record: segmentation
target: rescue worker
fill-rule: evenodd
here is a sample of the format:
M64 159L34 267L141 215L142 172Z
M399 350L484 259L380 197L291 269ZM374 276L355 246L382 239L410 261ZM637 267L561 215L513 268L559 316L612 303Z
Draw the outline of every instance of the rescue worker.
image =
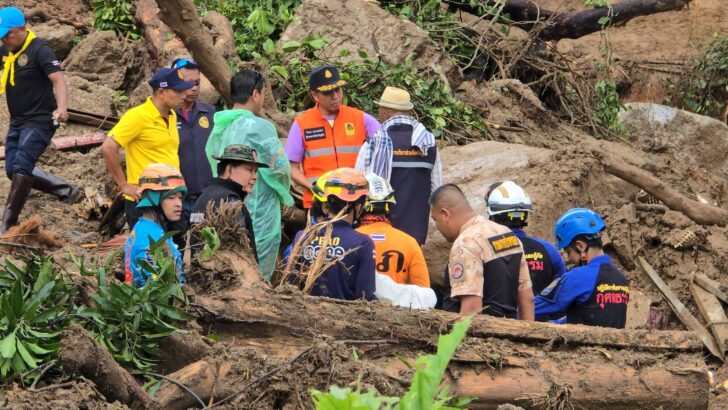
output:
M371 173L366 175L369 186L369 193L365 207L365 213L361 220L361 226L356 230L367 235L374 241L376 253L376 272L390 276L398 284L409 284L430 288L430 279L427 265L422 251L416 240L406 233L392 226L389 218L391 207L396 204L393 190L385 179L375 174Z
M299 245L303 248L302 256L297 262L299 270L314 263L320 251L326 252L326 262L332 262L316 280L311 290L312 295L348 300L357 300L363 298L367 300L375 300L376 280L375 275L374 244L370 238L354 229L363 210L368 192L368 182L362 173L352 168L339 168L322 177L323 182L316 185L323 188L316 195L326 200L321 207L329 219L343 214L343 219L333 221L331 235L327 238L326 229L314 224L310 229L319 229L311 242ZM305 231L296 234L293 244L297 244Z
M212 179L211 185L205 188L193 207L191 218L192 223L200 223L204 221L207 209L210 202L215 209L223 202L245 202L247 196L252 192L256 183L258 168L268 168L268 165L259 161L255 150L248 146L239 144L231 144L226 147L221 155L214 155L213 158L218 161L216 168L218 177ZM249 211L244 203L238 218L239 224L247 230L249 243L254 257L258 262L258 254L256 249L255 232Z
M437 228L448 241L452 243L446 277L446 289L445 299L442 304L443 309L464 314L482 313L493 316L526 320L534 320L534 309L530 278L521 243L512 231L475 213L462 191L454 184L445 184L434 191L430 197L431 214Z
M531 199L524 189L512 181L498 181L490 186L485 196L486 208L490 220L510 228L521 241L530 273L533 293L537 295L556 279L562 276L566 270L562 257L556 248L550 243L542 239L527 236L523 229L527 226L529 216L532 212L532 203Z
M67 87L59 60L47 42L37 37L33 31L26 28L26 22L22 11L14 7L5 7L0 10L0 53L3 63L0 81L0 94L6 93L10 121L5 143L5 172L11 183L0 227L0 233L5 233L10 227L17 225L19 216L32 189L51 194L68 204L78 202L82 197L82 192L61 179L35 166L37 161L48 145L59 124L67 121Z
M573 208L562 215L556 222L554 233L558 248L565 251L568 262L577 266L567 272L552 286L536 297L535 303L537 316L546 315L566 311L566 323L616 328L625 328L627 309L629 299L629 285L627 279L603 252L601 237L606 225L601 217L594 211L584 208Z
M442 184L442 166L434 135L422 124L411 116L411 111L414 107L406 90L394 87L386 87L379 101L375 102L379 107L379 119L382 123L382 129L364 143L357 159L356 168L366 173L372 172L388 180L397 194L400 204L392 207L390 218L393 226L414 237L420 245L425 244L429 226L429 206L428 202L431 192Z
M285 151L291 164L291 176L294 182L304 188L303 206L307 209L313 204L312 183L328 171L342 167L354 167L360 149L366 138L371 136L382 127L374 117L359 110L343 104L343 87L347 82L342 80L336 67L332 66L321 66L313 69L309 78L310 96L316 103L314 107L304 112L296 118L288 134Z
M263 112L265 79L259 71L245 69L237 73L230 81L231 97L234 104L232 109L215 113L215 127L206 147L206 151L211 165L216 162L212 156L222 154L225 147L231 144L242 144L253 148L258 155L259 161L271 167L258 170L258 178L253 190L245 199L245 206L251 214L261 273L268 282L276 266L281 240L281 205L294 206L294 201L289 191L291 182L290 165L279 139L274 125L269 121L261 117Z
M143 171L138 181L138 192L140 199L136 206L140 211L140 216L127 239L124 252L125 282L139 288L149 281L157 279L153 273L144 269L139 261L146 261L152 266L156 266L153 253L150 247L154 241L158 241L166 235L165 226L179 220L182 215L183 199L187 189L181 173L175 168L166 164L153 163L148 165ZM172 239L167 238L164 250L175 260L175 267L179 281L185 283L181 253Z
M182 104L174 109L177 120L177 128L179 136L179 146L178 153L181 171L188 190L183 203L183 215L178 224L173 229L179 232L175 240L179 243L183 243L182 239L189 226L192 207L204 188L210 184L213 176L210 163L205 154L205 147L214 125L215 106L198 100L199 94L201 77L199 68L196 62L189 58L179 58L172 62L171 68L179 71L183 76L184 80L193 84L192 88L186 90Z
M164 163L179 168L179 138L175 109L182 105L186 91L194 87L193 83L185 81L181 71L169 68L159 68L148 82L153 92L146 102L127 111L109 133L102 146L102 151L109 173L125 198L125 210L127 223L130 228L134 226L138 217L136 205L140 198L136 185L143 170L151 163ZM121 165L120 147L125 149L126 177Z

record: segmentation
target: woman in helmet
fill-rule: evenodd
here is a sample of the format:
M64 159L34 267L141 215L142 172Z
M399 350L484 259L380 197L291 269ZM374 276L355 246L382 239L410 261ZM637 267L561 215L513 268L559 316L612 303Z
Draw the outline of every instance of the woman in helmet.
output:
M595 212L585 208L574 208L563 214L557 221L555 228L555 237L558 247L566 252L567 261L577 266L564 274L561 278L535 298L535 310L537 316L546 315L566 311L566 323L618 328L624 328L629 297L628 279L612 263L610 258L603 252L601 236L606 225L601 217Z
M317 278L311 291L312 295L348 300L355 300L363 298L367 300L375 300L375 277L374 244L369 237L354 230L362 213L368 192L368 182L362 173L352 168L339 168L324 175L315 183L317 200L320 204L320 211L328 220L339 216L343 218L334 222L330 240L325 237L325 230L315 225L308 229L320 229L310 242L302 245L303 250L301 259L298 263L299 267L308 265L314 262L319 252L326 252L328 262L337 261L333 263ZM294 243L299 241L304 231L297 233Z
M147 281L156 279L152 272L145 271L142 267L140 261L144 260L154 267L155 263L150 247L153 241L159 241L165 234L165 225L180 220L182 213L182 200L187 191L184 180L179 170L167 164L152 163L142 173L139 180L138 191L141 198L136 206L139 210L141 215L131 232L125 246L125 282L132 284L138 288L143 286ZM182 258L177 246L169 237L165 245L166 252L174 258L178 277L181 283L185 282L182 270Z
M356 230L367 235L373 240L376 251L376 271L391 277L397 284L411 284L426 288L430 288L430 277L423 253L416 239L404 232L392 226L389 216L392 206L396 204L394 192L389 183L383 178L373 173L365 175L369 185L369 193L365 206L365 213L361 220L361 226Z
M532 288L534 295L538 295L550 284L565 273L566 269L561 256L558 251L551 243L539 238L527 236L523 229L527 226L529 217L532 212L532 203L531 199L524 189L512 181L498 181L490 186L485 196L486 208L490 220L510 228L520 240L524 249L524 255L527 262L532 283Z

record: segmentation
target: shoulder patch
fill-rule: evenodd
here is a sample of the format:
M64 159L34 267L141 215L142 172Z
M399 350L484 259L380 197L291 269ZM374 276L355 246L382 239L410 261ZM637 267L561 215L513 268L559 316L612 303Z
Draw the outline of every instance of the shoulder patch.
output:
M455 263L457 264L453 264L452 268L450 268L450 273L451 279L456 280L457 280L463 277L464 273L464 268L462 264L460 263Z
M495 253L505 252L506 251L520 247L520 242L515 234L511 232L488 238L488 242L489 241Z

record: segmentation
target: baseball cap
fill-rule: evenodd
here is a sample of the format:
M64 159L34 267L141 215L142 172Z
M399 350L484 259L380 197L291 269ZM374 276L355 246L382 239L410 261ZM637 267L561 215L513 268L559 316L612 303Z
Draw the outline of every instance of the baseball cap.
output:
M21 10L15 7L7 7L0 9L0 38L5 37L12 28L21 27L26 24L24 15Z
M162 89L187 90L194 87L196 84L184 80L182 73L178 69L166 68L159 68L153 75L148 84L155 89L161 88Z

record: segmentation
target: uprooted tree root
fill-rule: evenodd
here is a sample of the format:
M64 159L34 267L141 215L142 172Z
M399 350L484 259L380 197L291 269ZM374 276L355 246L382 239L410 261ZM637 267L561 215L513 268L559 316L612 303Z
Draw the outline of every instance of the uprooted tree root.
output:
M34 215L15 226L9 228L8 232L4 234L0 234L0 250L12 253L16 253L31 250L44 250L60 248L63 244L60 238L53 232L42 229L42 218L38 215Z

